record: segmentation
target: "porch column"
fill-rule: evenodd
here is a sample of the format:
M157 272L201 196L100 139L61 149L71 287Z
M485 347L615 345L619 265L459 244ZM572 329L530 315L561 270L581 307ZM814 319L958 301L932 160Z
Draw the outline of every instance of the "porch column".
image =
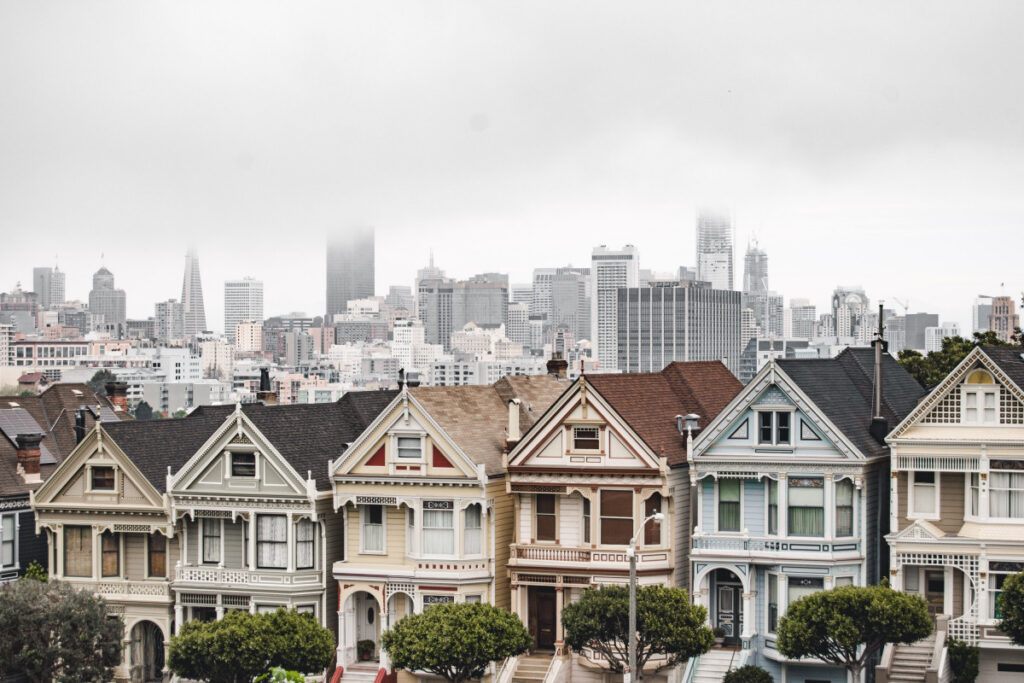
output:
M287 571L291 573L295 571L296 564L295 557L295 534L296 536L294 516L292 512L287 512L286 517L287 533L286 537L287 541Z
M564 633L562 621L562 612L564 605L564 586L556 586L556 606L555 639L555 649L556 655L563 654L564 648Z
M57 525L56 529L52 532L56 540L55 546L56 548L55 566L56 570L54 574L53 578L63 578L65 569L64 564L64 531L62 525Z
M899 471L894 469L891 473L890 482L890 525L891 533L896 534L899 530ZM862 537L861 541L864 542L867 537ZM895 461L895 452L891 460Z
M742 638L749 638L754 636L755 632L755 603L757 592L755 589L742 594L743 604L743 619L744 623L741 635Z
M249 512L248 523L249 527L248 542L249 546L248 551L248 567L251 572L256 570L256 557L257 517L254 511Z
M824 538L831 539L835 538L834 528L835 506L834 507L835 493L834 493L835 479L834 475L829 473L824 474L824 510L824 525L823 529L824 533Z
M93 525L92 530L92 541L93 555L92 579L102 579L102 544L100 527L97 525Z
M184 617L184 607L178 602L176 597L176 603L174 607L174 635L178 635L180 632Z
M182 535L180 541L179 541L181 549L181 558L180 563L184 566L188 566L188 521L186 517L182 517Z
M518 584L512 582L510 589L510 601L512 612L518 616L525 624L525 616L521 611L519 588Z
M786 473L778 473L778 536L783 537L788 537L788 481Z
M987 453L987 448L983 445L981 448L981 455L979 459L979 472L978 476L979 482L978 515L982 521L987 521L990 516L990 489L989 485L990 469L989 459Z
M703 517L704 478L700 478L696 480L697 497L696 512L696 521L695 526L697 530L702 530L704 522ZM691 532L695 530L692 528Z
M953 567L946 565L943 570L944 575L943 614L953 616L953 595L954 591L953 580Z

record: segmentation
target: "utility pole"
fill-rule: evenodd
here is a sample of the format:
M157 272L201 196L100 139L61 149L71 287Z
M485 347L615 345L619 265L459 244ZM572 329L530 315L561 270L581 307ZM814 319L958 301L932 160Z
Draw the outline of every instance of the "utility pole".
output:
M649 521L653 520L660 523L664 518L664 513L657 511L643 520L631 539L627 552L630 563L629 586L629 616L628 639L628 667L624 673L623 683L631 683L642 678L641 672L636 671L637 652L636 647L636 551L637 537ZM634 680L634 672L636 672L636 676Z

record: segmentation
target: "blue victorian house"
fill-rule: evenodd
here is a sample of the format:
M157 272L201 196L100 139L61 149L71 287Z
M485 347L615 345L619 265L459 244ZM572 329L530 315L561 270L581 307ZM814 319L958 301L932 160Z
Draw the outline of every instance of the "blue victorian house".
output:
M888 530L889 452L883 437L911 411L924 390L888 353L867 348L850 349L831 359L791 359L770 361L715 419L693 439L689 473L696 487L696 518L691 549L693 599L708 608L711 624L725 632L725 645L741 646L732 666L749 663L767 668L778 681L846 681L844 670L821 662L788 660L775 650L775 632L788 604L807 594L841 585L873 585L889 570L884 537ZM708 668L716 656L702 658Z

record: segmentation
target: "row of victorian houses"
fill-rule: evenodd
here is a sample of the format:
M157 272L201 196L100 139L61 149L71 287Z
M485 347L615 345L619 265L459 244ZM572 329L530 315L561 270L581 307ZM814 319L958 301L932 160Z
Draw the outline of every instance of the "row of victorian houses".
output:
M548 680L602 681L601 663L594 653L567 653L560 611L589 587L628 580L627 545L637 533L638 581L685 587L722 631L727 649L703 656L672 675L674 680L713 681L721 660L765 666L779 682L846 681L843 670L819 662L789 661L775 649L775 630L789 603L811 592L844 585L890 584L925 597L940 632L928 657L900 647L886 650L878 680L924 680L942 675L945 633L981 646L982 681L1017 680L1024 667L1024 653L998 631L1000 587L1007 576L1024 568L1024 359L1019 348L978 347L937 387L927 394L877 342L875 349L848 349L832 360L773 360L745 387L719 362L674 363L657 373L587 375L569 383L557 359L546 376L508 377L489 387L402 387L398 391L351 392L334 404L276 406L268 393L261 404L200 408L184 419L148 422L125 421L118 386L110 386L113 403L72 385L57 385L36 399L1 399L5 439L0 442L3 569L14 576L35 556L57 577L101 594L126 623L123 679L160 680L165 645L183 622L218 619L228 610L266 611L285 606L309 613L338 636L336 681L362 676L358 649L404 616L442 602L489 602L518 613L534 638L535 650L553 658ZM387 654L375 645L371 672L388 674ZM50 391L65 394L64 405L38 411ZM515 677L515 661L494 674L500 682ZM663 519L638 526L656 511Z

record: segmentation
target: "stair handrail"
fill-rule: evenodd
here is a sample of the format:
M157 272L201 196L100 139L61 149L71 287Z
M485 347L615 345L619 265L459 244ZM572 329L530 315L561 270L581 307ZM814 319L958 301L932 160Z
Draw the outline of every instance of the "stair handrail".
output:
M876 683L888 683L888 676L892 667L892 663L895 652L895 643L887 643L884 647L880 663L876 667Z
M946 649L946 644L949 616L947 615L940 615L936 617L935 631L934 629L935 640L933 644L932 654L926 672L926 683L938 683L941 665L943 660L943 653Z
M494 678L494 683L509 683L513 677L519 656L513 656L507 658L502 662L496 666Z
M563 657L557 656L553 656L546 671L543 679L545 683L557 681L558 679L555 677L563 662Z
M692 683L698 667L700 655L689 658L688 660L682 676L681 683Z

